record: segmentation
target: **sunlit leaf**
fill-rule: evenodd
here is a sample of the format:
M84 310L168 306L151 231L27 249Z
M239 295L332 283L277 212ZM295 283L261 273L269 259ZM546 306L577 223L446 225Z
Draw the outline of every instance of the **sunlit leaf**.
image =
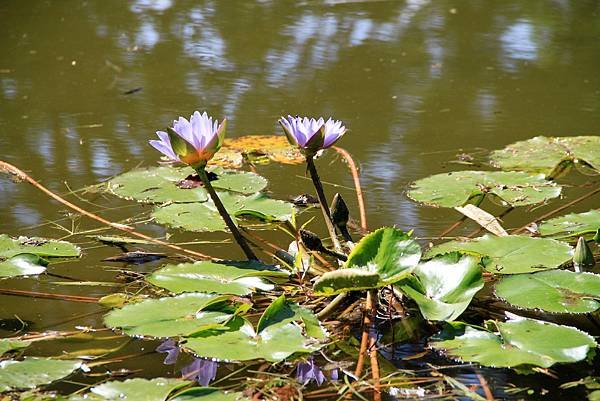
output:
M9 277L28 275L34 275L43 273L46 269L48 262L39 256L31 253L22 253L0 262L0 278Z
M108 313L104 318L105 325L112 328L120 328L125 334L133 336L172 337L189 335L205 328L220 324L228 320L232 315L221 311L204 311L207 307L228 299L227 296L199 293L186 293L178 296L147 300L142 302L127 305L120 309L116 309Z
M498 274L506 274L527 273L557 268L571 260L573 256L573 248L567 244L557 240L514 235L499 237L490 234L470 240L445 242L432 248L425 256L429 258L437 255L455 251L466 253L482 257L481 262L487 271Z
M579 236L584 234L595 233L600 227L600 210L593 209L584 213L573 213L544 221L539 225L538 230L542 236Z
M600 136L554 137L547 137L539 136L531 139L514 143L501 150L494 151L491 155L492 164L504 170L516 170L534 173L542 173L546 175L555 177L564 172L563 170L571 165L600 172Z
M418 243L407 234L400 230L390 227L383 227L362 238L349 255L344 269L325 273L315 282L314 289L317 294L324 295L331 295L343 292L381 287L396 282L409 275L418 263L421 256L421 249Z
M426 262L420 263L409 277L396 284L403 292L415 301L424 317L429 320L441 320L450 321L456 319L469 305L473 297L484 286L481 270L477 263L477 259L470 256L462 256L457 252L436 257Z
M176 168L176 167L161 166L144 169L139 169L124 173L110 180L107 187L113 194L126 199L133 199L143 202L155 203L176 202L204 202L208 200L208 194L197 179L192 181L194 185L182 185L182 181L187 177L196 173L189 167ZM216 175L216 179L210 182L218 190L226 190L246 194L252 194L265 188L267 184L266 179L254 173L223 169L218 166L207 169Z
M43 257L55 257L59 258L76 257L80 256L80 249L76 246L68 242L34 237L24 237L12 238L4 234L0 234L0 258L9 258L19 254L25 253L34 254Z
M86 397L92 401L98 400L107 401L164 401L175 390L191 383L184 380L168 378L158 378L150 379L135 378L122 381L110 381L97 386L93 387L90 394Z
M151 274L147 279L150 283L167 289L172 292L178 293L187 292L209 292L221 294L246 295L252 293L255 289L270 290L274 288L273 283L267 279L287 279L290 273L279 270L272 266L263 265L257 262L232 262L216 263L204 261L192 263L186 263L175 265L167 265Z
M66 360L57 360L46 358L37 358L27 357L23 361L5 360L0 362L0 392L21 389L30 389L42 385L48 384L69 375L82 366L80 361Z
M471 199L478 198L483 195L496 197L505 206L521 206L541 203L558 196L561 191L561 187L550 181L545 180L543 175L531 175L521 172L462 171L434 175L414 182L407 195L412 199L430 206L445 207L461 207Z
M443 351L452 357L465 362L473 362L492 367L517 367L525 365L540 366L546 368L558 363L576 362L585 359L590 351L598 346L590 335L574 328L531 319L517 317L506 322L488 322L488 325L496 328L495 332L477 329L467 325L462 332L451 334L449 339L431 342L430 346Z
M589 273L579 273L563 270L555 270L531 274L516 275L503 278L495 287L496 295L511 304L520 308L535 309L558 313L583 313L592 312L600 308L600 275Z

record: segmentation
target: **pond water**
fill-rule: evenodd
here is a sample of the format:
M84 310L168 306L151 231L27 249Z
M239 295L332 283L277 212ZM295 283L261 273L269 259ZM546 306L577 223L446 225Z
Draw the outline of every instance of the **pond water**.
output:
M276 119L287 114L332 116L343 121L350 131L338 144L351 152L360 167L370 227L391 225L414 230L423 239L436 235L459 218L457 212L420 207L404 195L410 182L434 173L463 168L464 161L484 162L488 151L537 135L568 136L599 133L600 121L600 2L589 0L522 1L518 0L458 1L443 0L371 1L335 0L269 1L92 0L88 1L0 2L0 159L15 164L55 192L63 194L99 182L140 165L153 165L159 156L146 142L179 115L187 116L196 109L229 119L228 136L281 133ZM123 267L140 273L155 269L161 262L132 266L101 261L119 250L100 246L87 236L69 234L99 227L95 223L81 219L30 186L0 176L0 233L68 238L84 247L85 258L53 267L53 273L86 280L111 282ZM102 308L91 304L2 295L0 301L1 336L13 335L24 323L27 330L72 330L74 326L101 327ZM2 280L0 288L98 297L117 290L107 286L64 286L57 277L45 276L39 278ZM312 191L302 166L259 165L259 172L270 180L269 189L278 198ZM349 170L331 153L318 162L324 182L328 192L341 191L353 211L357 211ZM156 237L172 234L177 241L211 240L217 243L197 246L200 251L221 257L241 258L238 248L217 242L228 237L223 234L191 235L149 224L138 228ZM69 198L115 222L140 213L140 207L103 194L84 194L85 199ZM176 374L161 365L161 355L150 353L121 364L130 369L144 368L143 376ZM506 227L516 227L529 215L536 217L560 202L531 211L515 213L506 219ZM90 348L84 341L82 345L55 343L34 349L41 355L52 355L64 349ZM599 206L597 196L579 204L577 212ZM585 189L575 187L566 189L571 198ZM284 246L285 236L266 234ZM128 344L131 353L149 345ZM559 382L536 385L555 389ZM589 178L579 177L575 184L585 184Z

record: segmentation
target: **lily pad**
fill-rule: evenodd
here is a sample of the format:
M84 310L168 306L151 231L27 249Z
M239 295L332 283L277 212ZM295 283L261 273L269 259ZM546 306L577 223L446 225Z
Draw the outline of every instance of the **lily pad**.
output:
M484 285L482 274L476 258L469 256L464 256L456 252L439 256L429 261L421 263L417 266L412 275L396 284L405 294L415 301L424 317L429 320L438 320L451 321L457 318L469 305L473 297Z
M479 199L484 195L490 195L499 199L502 204L514 207L541 203L560 195L561 187L552 182L545 180L544 175L531 175L521 172L473 171L459 171L434 175L414 182L407 195L412 199L430 206L441 207L459 207L473 199Z
M97 400L116 401L164 401L175 390L190 384L189 381L167 378L155 378L150 380L138 378L121 381L112 381L93 387L87 398L93 401Z
M566 243L551 239L513 235L501 237L486 235L472 240L446 242L436 246L426 253L426 257L430 258L442 254L455 251L480 256L482 264L487 271L498 274L506 274L529 273L549 269L557 268L571 260L573 256L573 248Z
M207 387L192 387L194 388L187 389L179 393L168 401L251 401L240 392L232 392L226 393L215 388Z
M593 209L584 213L572 213L559 217L544 221L540 225L538 230L542 236L579 236L585 234L598 232L597 231L600 227L600 210Z
M496 284L496 295L517 307L529 309L540 309L547 312L564 313L583 313L592 312L600 308L600 275L589 273L578 273L562 270L551 271L506 277Z
M295 353L311 353L320 347L316 338L306 337L302 332L302 328L293 322L302 319L302 315L295 312L283 296L273 302L265 311L260 319L256 331L252 324L246 320L237 316L230 320L226 326L202 331L187 339L183 347L202 357L231 361L242 361L256 359L263 359L273 362L278 362Z
M291 146L285 137L281 135L247 135L237 138L227 138L219 151L209 163L212 164L227 167L238 168L242 166L245 161L262 164L270 162L274 162L286 164L301 164L306 160L297 147Z
M210 306L228 299L227 296L199 293L188 293L173 297L168 297L148 300L133 304L129 304L122 308L114 310L105 315L104 320L105 325L112 328L120 328L126 334L130 336L172 337L189 335L201 330L221 324L231 318L231 314L221 311L205 310Z
M176 167L163 166L144 169L139 169L124 173L108 181L108 190L117 196L127 199L134 199L142 202L153 203L180 202L204 202L208 200L208 194L197 180L190 184L180 184L184 179L195 174L194 170L189 167ZM226 190L246 194L252 194L265 188L267 184L266 179L254 173L223 169L219 167L212 167L207 170L217 175L216 179L210 183L218 190Z
M185 230L200 232L226 231L227 228L212 201L201 203L175 203L156 208L152 214L156 222ZM224 205L236 223L240 223L236 217L250 216L268 222L289 220L294 207L291 203L278 200L270 199L263 194L256 194L252 196L246 196L221 193L219 195Z
M24 237L12 238L4 234L0 234L0 258L10 258L16 255L26 253L37 255L43 257L55 257L60 258L79 257L81 253L80 248L66 241L60 241L34 237Z
M419 262L421 255L421 249L418 243L408 234L395 228L385 227L373 232L362 238L349 255L344 269L325 273L315 282L314 289L318 295L333 295L343 292L381 287L396 282L409 275Z
M514 143L501 150L494 151L490 157L492 164L504 170L515 170L533 173L542 173L547 176L556 178L572 165L594 170L596 173L600 172L600 136L552 137L539 136L531 139Z
M28 347L30 344L30 342L26 341L19 340L15 339L5 338L4 339L0 339L0 356L8 352Z
M151 274L147 279L150 283L176 293L189 292L209 292L221 294L244 295L252 293L255 289L270 290L274 288L273 284L265 279L287 279L290 273L279 270L272 266L268 266L255 262L212 263L204 261L205 262L186 263L175 265L168 265Z
M433 348L445 351L448 355L461 361L478 363L485 366L496 367L503 367L538 366L547 368L557 363L565 363L581 361L587 357L588 353L598 345L590 335L574 328L527 318L517 317L506 322L487 322L497 328L497 332L481 330L468 326L464 327L464 332L449 339L429 343Z
M46 269L48 262L39 256L34 254L26 253L22 253L0 262L0 278L19 276L37 275L43 273Z
M47 384L65 377L66 377L82 366L81 361L67 360L57 360L46 358L39 358L27 357L23 361L5 360L0 362L0 392L22 389L30 389L38 386Z

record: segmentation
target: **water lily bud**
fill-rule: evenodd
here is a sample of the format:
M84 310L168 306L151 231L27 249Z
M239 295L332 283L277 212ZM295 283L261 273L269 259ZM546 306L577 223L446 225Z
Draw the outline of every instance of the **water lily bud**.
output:
M307 249L311 251L323 251L324 247L320 238L314 233L308 230L300 229L299 231L300 235L300 239Z
M584 237L579 237L574 253L573 260L575 271L580 272L585 268L594 267L595 263L594 257L592 252L585 240Z
M220 124L205 112L201 115L197 110L191 117L189 121L182 117L174 121L173 126L168 128L167 132L157 131L159 140L151 140L149 144L165 155L170 159L175 161L179 161L189 165L194 168L203 168L207 163L221 147L223 143L226 129L226 120L224 119Z
M347 224L349 219L349 210L345 202L340 194L336 193L334 197L330 209L331 217L333 223L342 235L346 241L352 241L352 238L347 228Z

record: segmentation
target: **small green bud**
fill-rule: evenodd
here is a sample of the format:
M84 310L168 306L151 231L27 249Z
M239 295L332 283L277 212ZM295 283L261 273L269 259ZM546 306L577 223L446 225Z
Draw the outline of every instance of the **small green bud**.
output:
M574 267L576 272L581 272L585 268L593 267L595 264L595 260L593 254L591 250L587 244L584 237L582 235L578 240L575 250L573 258Z

